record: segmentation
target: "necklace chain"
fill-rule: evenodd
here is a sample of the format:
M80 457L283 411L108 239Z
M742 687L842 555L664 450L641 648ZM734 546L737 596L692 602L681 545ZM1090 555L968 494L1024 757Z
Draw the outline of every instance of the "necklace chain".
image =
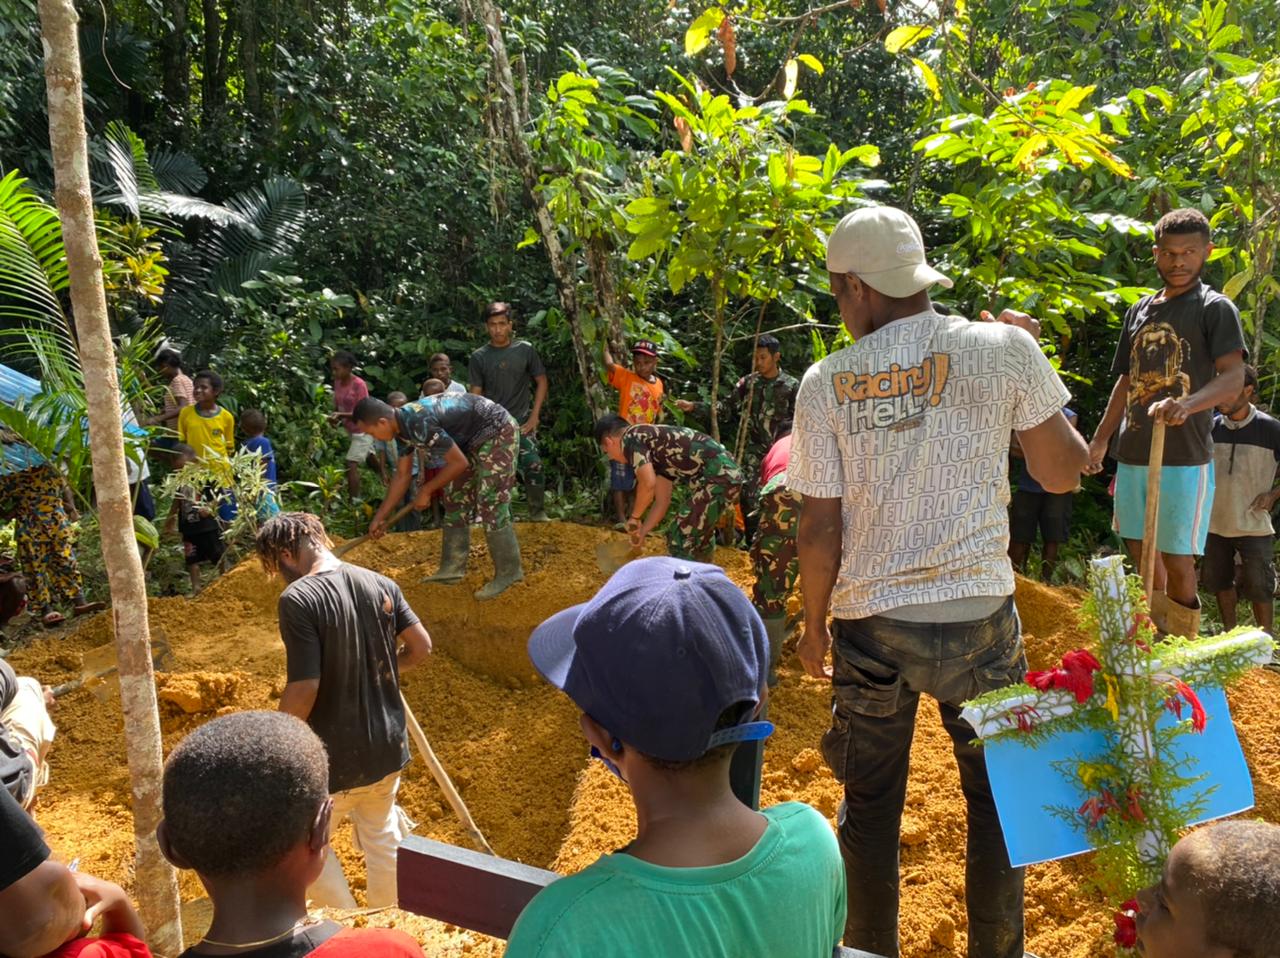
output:
M204 936L199 943L240 950L266 946L277 942L296 933L308 920L304 918L297 921L283 932L271 937L256 941L237 943L223 942L214 940Z

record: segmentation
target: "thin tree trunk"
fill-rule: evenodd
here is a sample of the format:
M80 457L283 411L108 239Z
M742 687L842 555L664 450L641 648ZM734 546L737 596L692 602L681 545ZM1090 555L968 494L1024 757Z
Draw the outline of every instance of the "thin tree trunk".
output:
M161 40L162 90L166 110L174 120L185 120L188 106L190 65L187 41L187 0L166 0L165 9L168 17L172 24L172 29L166 30ZM185 122L176 122L170 127L179 138L185 135Z
M521 115L518 97L501 27L502 15L491 0L475 0L474 8L485 28L497 91L498 124L513 162L522 177L526 198L534 215L534 225L542 241L553 275L560 303L570 329L575 354L588 402L594 413L598 414L608 409L593 353L588 347L582 330L574 271L564 253L555 222L544 200L538 192L538 172L523 133L527 118Z
M95 489L99 508L102 550L109 581L135 831L135 888L150 947L157 955L178 955L182 947L178 889L175 870L163 859L154 836L161 813L162 747L150 648L147 601L143 569L134 536L123 443L120 396L93 218L75 12L71 0L38 0L44 41L50 136L55 175L55 192L69 268L71 300L87 400Z
M712 438L718 442L720 438L718 415L719 387L723 353L725 348L724 337L724 307L725 295L720 277L718 276L712 280L713 321L715 337L713 351L713 363L711 387L709 400L710 408L710 428Z
M590 278L596 295L598 312L606 325L605 331L613 356L626 356L625 331L623 325L623 310L617 295L610 262L611 249L608 239L599 232L590 237L585 249Z
M252 0L241 0L240 8L241 16L241 38L239 59L244 82L244 99L246 110L255 121L260 120L262 103L258 64L259 41L258 30L258 4Z

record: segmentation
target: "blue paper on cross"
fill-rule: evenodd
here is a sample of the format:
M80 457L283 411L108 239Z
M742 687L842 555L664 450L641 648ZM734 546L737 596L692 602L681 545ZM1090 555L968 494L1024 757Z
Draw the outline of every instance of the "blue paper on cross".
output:
M1112 750L1116 730L1091 727L1054 728L1082 707L1070 691L1054 687L1042 692L1023 686L1020 694L1012 694L997 703L969 703L962 714L984 741L989 777L1012 865L1019 866L1071 856L1093 848L1080 817L1064 813L1079 808L1091 795L1070 771L1082 763L1097 762ZM1207 719L1202 733L1177 736L1160 759L1179 766L1179 777L1196 780L1173 792L1178 805L1201 804L1189 825L1245 811L1254 803L1252 784L1223 690L1205 682L1211 664L1225 658L1261 666L1269 660L1274 645L1265 632L1253 631L1198 640L1179 650L1175 662L1156 662L1154 670L1162 679L1182 679L1197 693ZM1094 562L1093 588L1111 596L1112 621L1102 621L1099 655L1106 667L1118 675L1126 661L1121 645L1126 642L1134 610L1126 601L1122 559L1111 557ZM1124 750L1138 759L1153 747L1145 735L1123 743ZM1034 737L1008 733L1022 723L1033 723L1038 731ZM1152 857L1162 857L1168 850L1154 834L1150 838ZM1168 729L1180 718L1163 711L1155 727Z

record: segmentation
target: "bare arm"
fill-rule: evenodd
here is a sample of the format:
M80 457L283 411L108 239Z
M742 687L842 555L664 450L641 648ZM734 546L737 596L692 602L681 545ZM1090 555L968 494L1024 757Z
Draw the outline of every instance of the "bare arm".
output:
M1101 470L1110 440L1118 428L1123 418L1130 380L1126 373L1118 377L1108 401L1104 414L1096 429L1093 437L1089 444L1089 462L1086 473L1095 474Z
M604 337L602 346L603 360L605 367L607 373L611 375L614 367L616 364L612 355L607 337Z
M527 420L521 427L521 432L528 436L536 431L540 418L541 409L548 394L548 378L545 374L534 377L535 385L535 393L530 414Z
M427 659L432 654L432 645L430 637L425 627L419 622L401 632L396 638L401 644L397 650L398 668L401 673L413 668Z
M72 873L61 863L48 859L0 893L0 914L7 916L0 924L0 953L11 958L35 958L53 951L82 932L86 905Z
M840 498L820 498L804 495L797 535L797 544L804 610L804 633L797 650L806 673L817 678L830 677L831 671L824 661L832 642L827 619L831 596L838 577L842 554L842 503Z
M278 710L295 716L305 721L309 716L316 702L320 680L316 678L291 682L287 683L281 695Z
M483 387L478 385L472 384L469 388L470 393L478 395L483 395Z
M401 456L398 460L395 474L392 479L382 503L375 514L369 528L369 534L376 539L385 533L387 518L403 499L412 482L412 456Z
M1062 412L1058 412L1034 428L1018 432L1017 436L1030 473L1047 493L1062 493L1073 491L1079 483L1079 476L1089 467L1090 450Z
M1217 358L1214 362L1216 374L1212 380L1190 396L1180 399L1168 398L1152 404L1147 412L1153 419L1174 426L1181 425L1193 414L1214 408L1218 405L1235 399L1243 389L1244 383L1243 352L1235 351Z
M119 885L76 871L74 878L86 906L82 927L86 932L100 916L102 918L102 934L129 934L141 940L145 938L145 929L132 903Z

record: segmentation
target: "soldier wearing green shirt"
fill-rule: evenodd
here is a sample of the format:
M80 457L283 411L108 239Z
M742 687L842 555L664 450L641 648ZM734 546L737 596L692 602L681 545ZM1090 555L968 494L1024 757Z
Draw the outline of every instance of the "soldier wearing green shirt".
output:
M720 517L737 503L743 479L741 470L725 448L709 436L685 427L654 424L631 425L615 414L602 417L595 425L595 436L608 459L633 466L636 476L635 500L626 527L634 545L641 546L646 535L657 527L670 507L675 481L686 483L691 490L669 533L668 552L673 556L709 562L714 552L713 534Z
M535 347L527 341L513 339L512 307L505 302L494 302L485 307L484 319L490 342L472 353L469 365L470 392L492 400L507 410L519 423L519 447L517 471L524 483L531 521L548 521L545 509L545 478L536 440L541 410L548 393L548 377Z
M774 441L780 424L792 419L799 381L780 368L780 341L770 334L758 337L754 358L754 371L740 379L731 394L723 400L717 413L726 421L745 422L746 435L740 462L746 478L742 491L742 505L750 531L754 524L751 514L755 502L761 463ZM676 406L683 411L707 415L708 404L676 399Z

